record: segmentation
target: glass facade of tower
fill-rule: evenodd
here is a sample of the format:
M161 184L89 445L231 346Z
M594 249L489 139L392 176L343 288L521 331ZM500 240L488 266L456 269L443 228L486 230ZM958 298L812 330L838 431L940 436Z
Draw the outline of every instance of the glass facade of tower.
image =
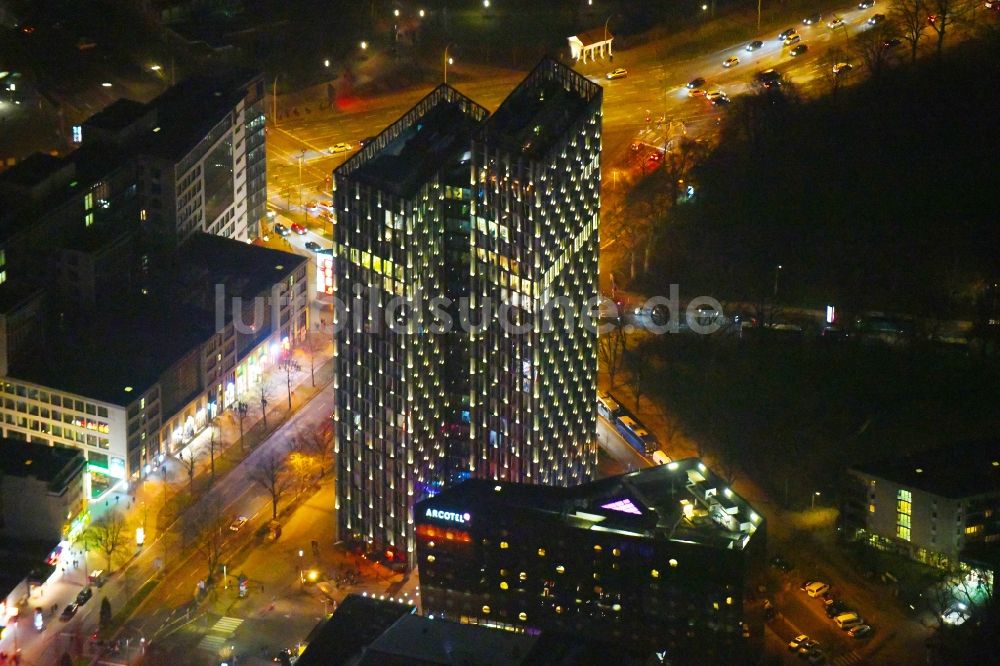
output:
M596 336L583 312L597 292L597 275L601 88L553 61L545 59L489 119L487 111L447 86L441 85L334 172L334 196L335 402L338 520L342 539L364 539L380 549L392 548L411 561L414 548L412 504L472 475L563 486L588 479L596 461ZM556 296L564 302L545 327L540 312Z

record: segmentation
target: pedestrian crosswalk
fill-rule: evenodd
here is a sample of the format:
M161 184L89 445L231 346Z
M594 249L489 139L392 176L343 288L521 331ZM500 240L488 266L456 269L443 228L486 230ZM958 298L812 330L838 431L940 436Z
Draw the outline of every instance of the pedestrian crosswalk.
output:
M234 633L239 626L243 623L243 619L232 617L224 616L215 623L210 630L210 632L214 632L230 634Z
M233 617L223 616L209 629L209 633L203 637L198 646L199 649L205 650L216 653L219 652L233 634L243 622L243 619Z
M210 634L203 637L198 646L199 649L209 651L215 653L219 652L223 646L226 644L228 637L218 635Z
M835 666L848 666L852 664L860 663L862 661L862 657L855 650L839 656L833 659L832 662Z

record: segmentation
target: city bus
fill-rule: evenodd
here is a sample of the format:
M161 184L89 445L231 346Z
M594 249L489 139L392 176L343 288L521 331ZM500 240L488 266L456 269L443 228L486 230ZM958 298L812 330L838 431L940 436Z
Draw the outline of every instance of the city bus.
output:
M641 454L648 455L660 449L657 441L654 436L647 431L644 427L631 417L627 416L621 416L616 421L616 428L623 438L634 448Z

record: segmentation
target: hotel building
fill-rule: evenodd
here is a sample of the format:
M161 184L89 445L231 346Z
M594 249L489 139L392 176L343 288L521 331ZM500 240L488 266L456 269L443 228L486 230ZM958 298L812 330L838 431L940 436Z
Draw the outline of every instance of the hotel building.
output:
M518 86L493 115L445 84L437 88L334 172L334 295L345 307L336 313L335 368L338 521L342 537L361 539L412 565L414 551L413 504L471 476L565 486L589 478L596 460L596 332L586 327L585 307L597 294L597 245L601 103L601 87L547 58ZM546 325L544 305L557 298L564 302Z

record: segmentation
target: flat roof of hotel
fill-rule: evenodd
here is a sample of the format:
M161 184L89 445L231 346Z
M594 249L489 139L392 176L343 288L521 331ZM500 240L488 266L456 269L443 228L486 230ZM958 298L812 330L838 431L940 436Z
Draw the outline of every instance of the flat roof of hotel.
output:
M991 439L960 442L915 453L902 457L855 465L851 468L856 471L941 496L956 499L1000 491L1000 440Z
M690 458L568 488L470 479L416 505L416 519L423 522L427 509L468 512L473 522L476 515L499 515L504 511L516 510L519 514L551 519L573 528L621 534L641 538L687 542L725 549L743 550L764 520L751 506L697 458Z

